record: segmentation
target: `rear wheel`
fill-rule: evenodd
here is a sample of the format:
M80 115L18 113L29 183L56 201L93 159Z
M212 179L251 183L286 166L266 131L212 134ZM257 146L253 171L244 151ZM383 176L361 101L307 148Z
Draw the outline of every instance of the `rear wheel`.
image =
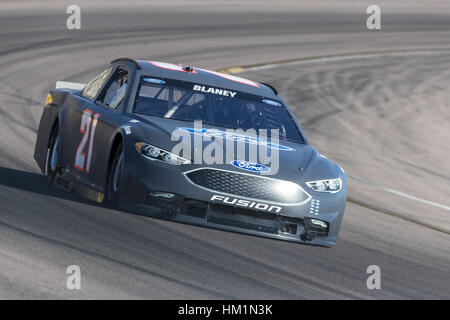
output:
M51 183L53 183L56 177L58 169L59 163L58 164L59 156L59 150L60 142L59 129L57 124L53 130L51 137L50 144L50 145L47 162L47 174Z
M119 190L123 159L122 144L118 144L120 145L117 147L110 165L108 178L107 191L107 196L108 204L112 207L117 209L119 202Z

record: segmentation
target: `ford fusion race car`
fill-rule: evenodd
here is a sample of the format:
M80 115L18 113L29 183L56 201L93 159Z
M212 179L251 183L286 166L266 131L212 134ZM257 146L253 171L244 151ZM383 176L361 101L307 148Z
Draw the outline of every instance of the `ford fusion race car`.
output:
M48 175L52 184L80 194L89 199L128 211L151 216L227 230L315 245L331 246L336 243L346 205L346 179L344 171L336 164L320 154L310 144L300 124L272 86L230 75L202 69L159 62L122 58L113 61L105 69L86 84L59 81L47 97L38 132L34 157L43 173Z

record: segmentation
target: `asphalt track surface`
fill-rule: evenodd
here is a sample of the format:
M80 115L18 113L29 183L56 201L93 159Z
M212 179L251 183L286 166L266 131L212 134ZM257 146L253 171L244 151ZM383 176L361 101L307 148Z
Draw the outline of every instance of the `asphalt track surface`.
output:
M441 1L422 6L419 2L382 2L382 30L373 32L365 28L365 8L370 4L363 1L285 2L242 2L178 1L174 6L161 3L78 2L82 8L82 30L69 31L65 27L65 9L69 2L17 2L0 3L0 299L64 298L75 299L111 298L180 299L226 298L237 299L341 299L450 299L449 179L450 90L450 7L448 2ZM239 75L274 84L295 111L317 149L343 166L349 176L349 200L337 246L331 249L301 245L164 221L107 209L69 194L49 188L46 178L40 174L32 157L37 128L46 94L57 80L85 82L113 58L127 56L188 64L215 69L292 59L343 54L351 55L242 70ZM82 290L66 290L66 268L70 265L81 266ZM367 290L368 265L380 265L382 278L381 290ZM395 53L359 54L358 53L401 50Z

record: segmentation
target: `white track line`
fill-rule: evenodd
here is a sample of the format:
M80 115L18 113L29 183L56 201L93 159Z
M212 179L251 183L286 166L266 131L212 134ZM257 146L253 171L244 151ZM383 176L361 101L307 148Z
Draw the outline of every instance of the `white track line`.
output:
M360 178L352 176L347 176L350 178L354 180L358 181L367 185L387 192L406 198L413 200L433 206L449 211L450 211L450 206L448 206L431 201L407 194L397 190L382 186L373 183L369 181L364 180Z

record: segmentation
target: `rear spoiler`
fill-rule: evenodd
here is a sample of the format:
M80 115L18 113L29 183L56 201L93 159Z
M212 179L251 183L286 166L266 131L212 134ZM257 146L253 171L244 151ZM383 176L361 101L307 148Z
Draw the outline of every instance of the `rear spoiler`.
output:
M66 89L79 90L83 90L86 84L77 83L62 81L57 81L56 84L55 88L58 89L62 89L62 88Z

